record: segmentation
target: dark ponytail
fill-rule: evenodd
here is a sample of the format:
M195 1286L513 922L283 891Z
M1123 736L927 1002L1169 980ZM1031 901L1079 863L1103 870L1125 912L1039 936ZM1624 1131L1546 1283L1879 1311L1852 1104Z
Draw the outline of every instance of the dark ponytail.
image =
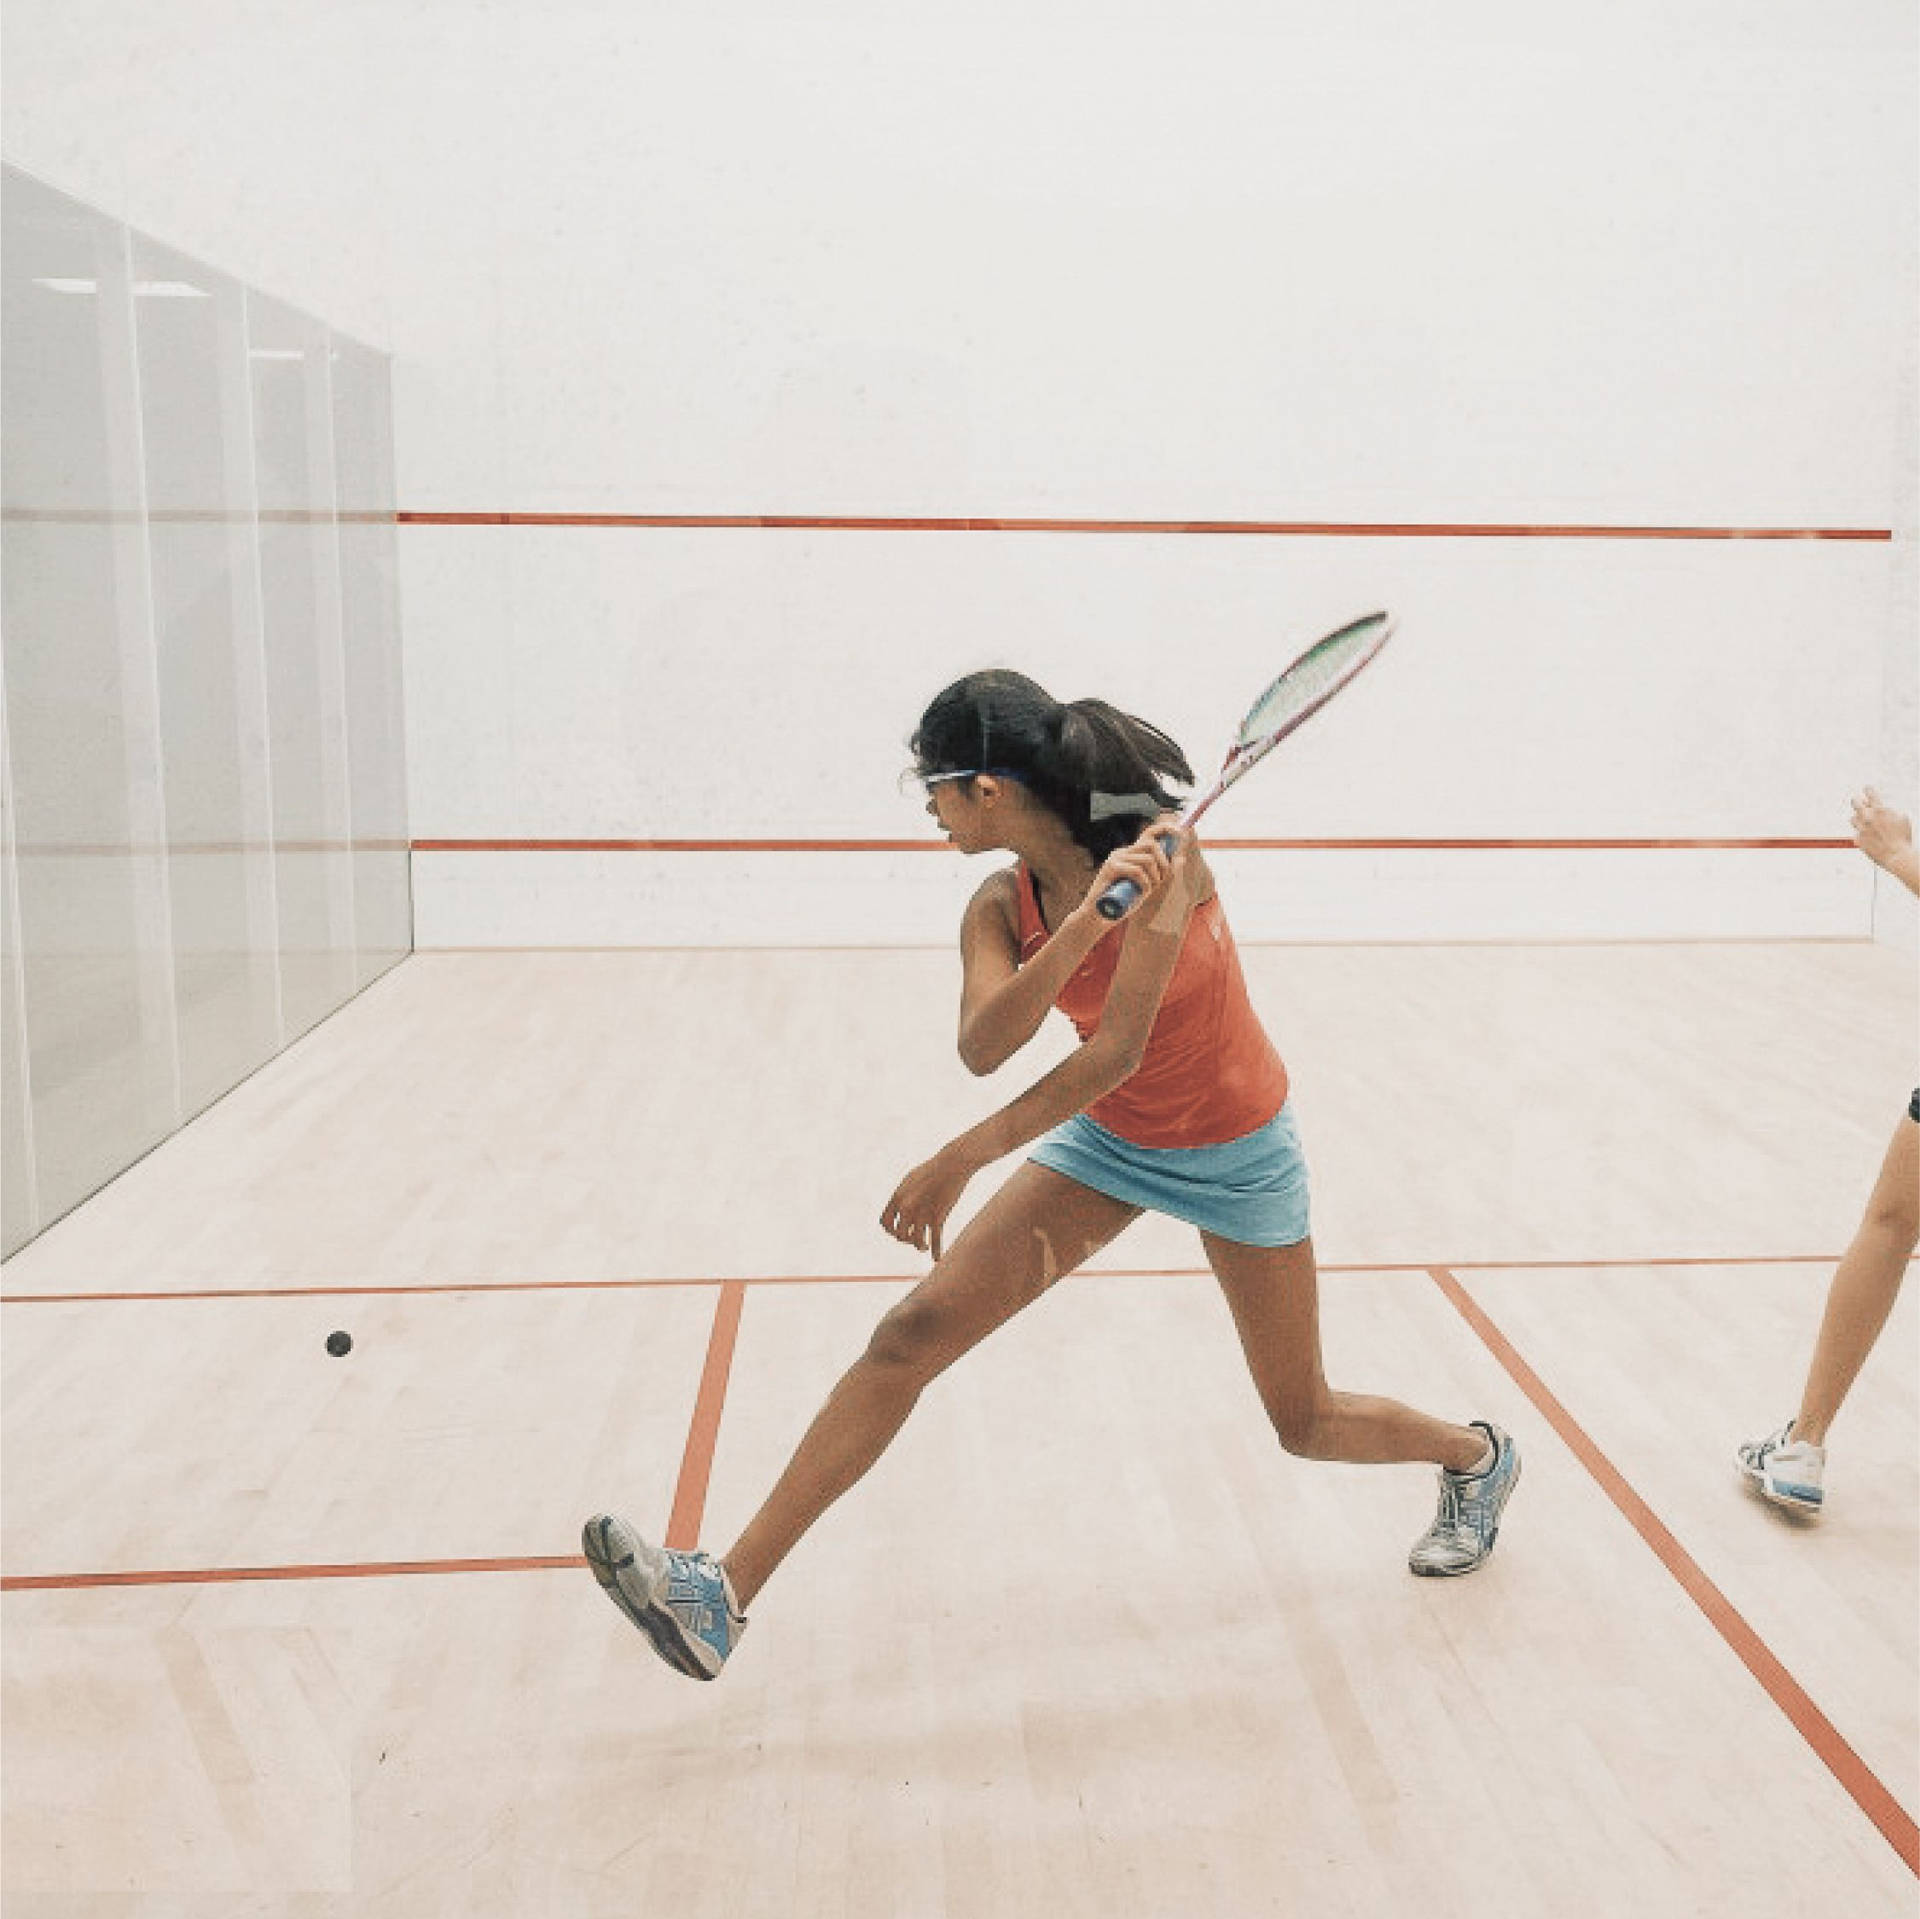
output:
M1014 777L1063 821L1077 843L1098 860L1137 837L1148 819L1179 804L1167 784L1192 785L1193 773L1179 746L1162 731L1095 698L1061 704L1028 677L1004 669L971 674L943 690L928 707L910 741L919 774L974 769Z

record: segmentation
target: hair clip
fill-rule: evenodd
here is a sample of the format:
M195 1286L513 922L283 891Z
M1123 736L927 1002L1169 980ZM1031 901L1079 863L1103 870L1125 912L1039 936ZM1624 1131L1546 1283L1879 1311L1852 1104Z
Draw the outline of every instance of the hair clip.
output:
M1131 815L1152 816L1161 810L1160 803L1149 793L1109 794L1095 791L1089 795L1090 820L1095 821Z

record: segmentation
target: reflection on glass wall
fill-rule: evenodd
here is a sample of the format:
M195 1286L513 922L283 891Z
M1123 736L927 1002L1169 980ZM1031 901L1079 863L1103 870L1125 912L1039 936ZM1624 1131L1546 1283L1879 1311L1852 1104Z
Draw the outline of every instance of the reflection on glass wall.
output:
M251 513L230 510L253 495L242 288L225 277L136 237L133 247L136 284L152 288L137 308L142 431L164 779L168 871L183 1106L191 1114L228 1089L280 1045L272 857L273 815L268 779L259 580Z
M282 1016L289 1038L310 1028L353 990L355 962L339 564L329 400L329 336L325 326L274 301L248 295L248 333L271 760Z
M0 630L0 1249L10 1253L392 965L411 947L394 567L391 431L386 358L9 168L3 179L4 628Z
M360 981L388 969L411 948L412 922L396 557L392 523L394 485L389 365L385 356L336 336L333 347L332 393L348 752L354 827L353 907Z

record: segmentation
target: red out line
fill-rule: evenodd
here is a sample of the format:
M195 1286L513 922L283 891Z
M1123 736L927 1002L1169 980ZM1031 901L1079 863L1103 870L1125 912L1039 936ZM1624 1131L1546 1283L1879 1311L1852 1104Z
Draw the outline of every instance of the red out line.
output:
M1808 1695L1782 1663L1533 1370L1449 1270L1436 1266L1430 1272L1439 1288L1729 1646L1914 1874L1920 1877L1920 1827Z
M9 506L0 517L11 523L110 525L336 525L478 527L482 526L684 530L735 529L876 532L971 532L1135 535L1404 538L1891 542L1892 529L1849 527L1759 527L1500 523L1407 523L1223 520L1116 520L1032 517L935 517L717 514L657 515L562 512L263 509L244 513L221 508L158 509L143 513L122 510Z
M0 1591L68 1590L185 1584L201 1584L531 1571L579 1567L585 1563L580 1555L321 1564L262 1567L167 1569L52 1575L13 1575L0 1577Z
M426 1296L583 1291L629 1291L682 1288L880 1284L910 1285L925 1277L924 1272L894 1273L633 1276L616 1278L207 1288L12 1294L0 1296L0 1306L96 1303L166 1303L187 1301ZM1472 1261L1449 1261L1449 1271L1496 1271L1662 1270L1671 1268L1836 1265L1840 1256L1799 1254ZM1206 1278L1212 1269L1201 1267L1080 1268L1085 1279ZM1321 1262L1320 1274L1432 1273L1432 1261Z
M1575 851L1760 850L1851 851L1854 841L1844 838L1765 837L1749 838L1398 838L1208 838L1207 847L1216 851L1381 851L1496 850ZM437 838L413 840L414 853L952 853L955 849L945 840L800 838L714 839L678 838L638 839L485 839Z
M1495 523L1368 523L1288 521L753 515L656 515L541 512L471 512L403 511L395 516L400 525L465 527L494 526L656 529L759 529L820 531L963 532L1401 538L1536 538L1581 539L1891 541L1891 529L1661 526Z
M669 1548L690 1550L697 1545L744 1298L744 1285L737 1280L722 1283L708 1350L664 1541Z

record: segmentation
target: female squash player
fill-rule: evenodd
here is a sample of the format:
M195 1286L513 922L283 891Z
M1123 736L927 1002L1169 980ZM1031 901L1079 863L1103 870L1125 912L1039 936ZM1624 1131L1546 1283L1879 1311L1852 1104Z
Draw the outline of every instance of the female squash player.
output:
M933 700L911 742L931 813L961 852L1014 854L975 894L963 918L959 1054L975 1074L994 1072L1031 1039L1055 1004L1072 1018L1084 1043L1015 1099L905 1174L881 1215L887 1233L933 1256L932 1273L881 1319L864 1353L837 1383L759 1512L723 1556L658 1548L613 1514L590 1519L582 1540L596 1580L671 1666L696 1678L715 1678L746 1625L745 1609L813 1522L876 1463L932 1379L1152 1207L1195 1225L1230 1308L1257 1391L1285 1449L1302 1457L1359 1462L1428 1461L1440 1467L1438 1514L1409 1557L1416 1574L1462 1575L1486 1561L1520 1465L1512 1439L1487 1421L1452 1425L1389 1400L1331 1391L1323 1377L1305 1170L1282 1063L1255 1015L1209 870L1188 834L1170 859L1158 840L1172 829L1167 781L1192 782L1185 756L1163 733L1097 700L1061 705L1027 677L998 670L964 677ZM1026 1146L1028 1158L949 1246L942 1228L968 1183L992 1163ZM1117 926L1097 915L1096 901L1117 879L1133 879L1143 898Z
M1827 1432L1893 1308L1910 1259L1920 1241L1920 1090L1915 1090L1905 1116L1897 1122L1863 1220L1834 1274L1797 1415L1774 1434L1738 1447L1737 1464L1746 1481L1768 1501L1815 1518L1823 1508ZM1920 864L1909 819L1887 807L1870 787L1853 804L1854 841L1870 860L1920 895Z

